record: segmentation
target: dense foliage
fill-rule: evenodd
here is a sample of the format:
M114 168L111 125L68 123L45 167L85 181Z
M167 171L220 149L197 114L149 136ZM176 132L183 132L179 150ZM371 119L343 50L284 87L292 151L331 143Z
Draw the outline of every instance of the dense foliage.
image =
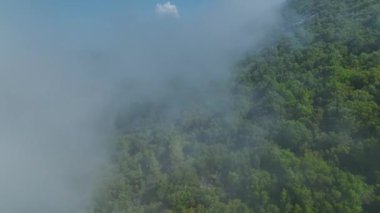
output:
M184 112L180 119L168 122L162 120L159 111L166 106L155 106L139 107L139 114L132 116L124 116L121 127L124 135L117 145L117 154L105 185L96 200L95 213L143 212L338 212L377 212L380 207L380 2L375 0L293 0L289 2L284 14L290 24L285 35L276 44L253 55L242 62L231 90L232 96L216 103L227 107L218 107L199 103Z

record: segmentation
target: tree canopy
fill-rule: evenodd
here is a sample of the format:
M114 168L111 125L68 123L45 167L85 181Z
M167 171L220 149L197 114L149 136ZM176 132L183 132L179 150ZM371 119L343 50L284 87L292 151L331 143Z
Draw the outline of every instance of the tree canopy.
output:
M149 212L338 212L377 212L380 208L380 130L380 1L373 0L289 0L283 12L288 24L282 37L273 44L242 60L234 74L234 81L230 89L231 95L221 103L230 106L228 111L214 111L201 103L196 106L204 110L187 109L180 118L167 125L157 115L159 108L148 104L140 109L137 115L124 117L120 122L123 135L116 145L116 153L108 175L105 179L103 188L95 198L94 213Z

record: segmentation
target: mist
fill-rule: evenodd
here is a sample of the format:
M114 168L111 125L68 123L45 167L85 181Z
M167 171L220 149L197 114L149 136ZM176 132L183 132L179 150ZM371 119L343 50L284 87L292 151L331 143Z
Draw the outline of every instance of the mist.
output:
M137 0L124 3L120 1L97 1L84 3L49 1L20 1L14 2L5 0L0 10L0 46L0 145L0 211L12 213L41 212L82 212L89 208L98 178L102 174L111 154L112 144L118 133L115 122L121 114L133 114L135 103L151 103L164 104L166 108L163 117L175 117L179 108L193 102L212 102L225 95L231 71L238 60L249 52L260 48L273 37L272 33L281 23L280 9L284 2L280 0L266 1L243 0L210 2L190 12L181 7L181 1L172 1L178 8L176 17L157 15L154 10L157 2L140 4Z

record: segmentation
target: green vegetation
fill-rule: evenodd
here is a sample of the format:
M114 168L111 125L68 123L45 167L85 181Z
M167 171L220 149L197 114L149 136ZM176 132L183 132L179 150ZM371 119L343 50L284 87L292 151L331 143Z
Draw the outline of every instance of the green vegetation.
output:
M223 115L223 110L211 110L212 106L197 105L202 111L193 108L184 112L182 118L168 124L158 117L157 109L153 106L141 110L141 116L126 117L124 122L130 124L123 126L124 136L118 143L113 167L103 189L97 198L94 213L145 212L310 212L378 212L380 208L380 1L373 0L291 0L284 13L291 26L287 34L274 45L244 60L241 64L231 91L233 97L220 102L229 107L228 115Z

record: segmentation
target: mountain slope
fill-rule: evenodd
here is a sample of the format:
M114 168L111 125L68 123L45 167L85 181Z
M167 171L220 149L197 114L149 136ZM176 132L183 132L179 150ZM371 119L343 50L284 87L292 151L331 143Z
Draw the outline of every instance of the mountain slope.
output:
M117 145L117 154L103 189L97 197L94 212L287 212L376 212L380 207L380 142L380 2L373 0L333 0L290 0L284 14L289 24L285 34L277 43L247 58L240 65L229 97L217 103L227 106L228 110L212 110L213 106L197 104L184 110L180 119L164 122L160 117L160 106L145 104L134 116L127 116L120 121L124 135Z

